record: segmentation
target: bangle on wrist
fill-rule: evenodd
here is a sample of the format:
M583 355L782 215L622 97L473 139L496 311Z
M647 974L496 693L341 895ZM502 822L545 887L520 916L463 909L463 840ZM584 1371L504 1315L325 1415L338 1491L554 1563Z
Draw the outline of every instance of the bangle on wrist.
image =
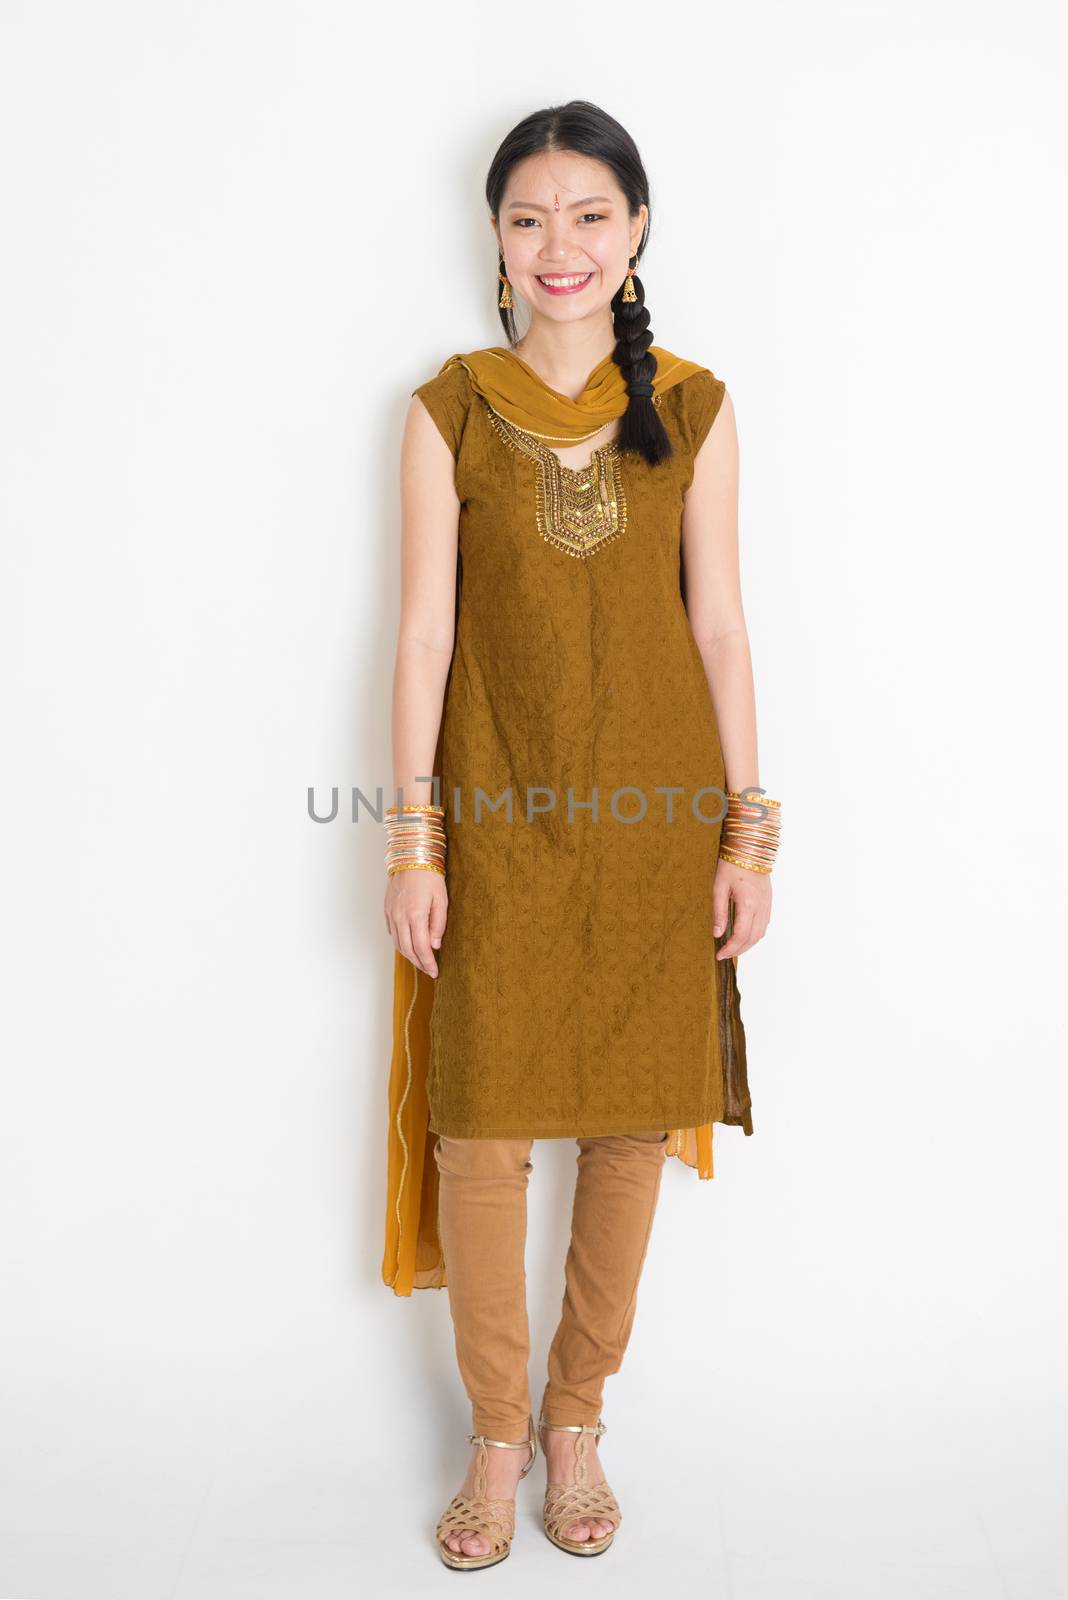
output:
M426 804L387 807L384 820L387 831L385 856L388 877L401 870L430 870L445 876L445 864L447 849L443 807Z
M727 812L722 824L719 854L720 859L754 872L767 874L771 872L778 853L781 825L781 802L770 799L753 788L740 791L727 791Z

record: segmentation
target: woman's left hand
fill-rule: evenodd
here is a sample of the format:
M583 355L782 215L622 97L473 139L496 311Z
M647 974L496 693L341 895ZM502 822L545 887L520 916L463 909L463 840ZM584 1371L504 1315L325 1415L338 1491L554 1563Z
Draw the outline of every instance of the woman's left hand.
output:
M721 960L738 955L754 946L763 936L770 920L772 895L771 874L755 872L720 859L717 866L713 890L713 933L718 938L727 926L729 904L733 900L734 918L731 936L717 951L717 959Z

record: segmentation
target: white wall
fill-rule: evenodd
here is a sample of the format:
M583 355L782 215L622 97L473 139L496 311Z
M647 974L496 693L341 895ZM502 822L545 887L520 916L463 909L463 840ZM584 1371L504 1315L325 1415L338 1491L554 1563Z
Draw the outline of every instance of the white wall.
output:
M0 309L6 806L0 1369L0 1595L38 1600L339 1595L376 1574L416 1594L440 1581L428 1529L459 1483L468 1421L443 1293L396 1301L380 1281L392 949L382 921L382 839L372 827L309 822L305 790L389 782L389 701L397 607L397 453L407 395L453 351L500 341L483 175L499 139L527 111L579 95L600 102L635 133L653 181L653 231L642 271L656 339L724 376L740 419L744 590L757 674L762 781L785 813L770 934L740 965L756 1133L717 1128L715 1181L669 1162L628 1361L607 1387L603 1457L628 1519L608 1572L578 1576L539 1535L533 1473L509 1586L650 1581L670 1530L672 1581L731 1596L1068 1594L1058 1531L1065 1460L1063 905L1063 626L1066 151L1063 14L1050 5L920 4L518 8L453 5L12 3L0 20ZM559 1302L574 1146L536 1145L529 1257L537 1394Z

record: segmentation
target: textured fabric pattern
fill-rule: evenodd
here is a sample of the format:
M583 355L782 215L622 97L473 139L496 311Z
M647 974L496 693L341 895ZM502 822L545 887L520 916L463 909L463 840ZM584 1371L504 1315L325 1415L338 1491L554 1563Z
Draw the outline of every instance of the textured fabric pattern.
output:
M459 618L439 744L448 840L448 924L437 956L426 1087L431 1131L455 1138L573 1137L702 1127L728 1112L718 1009L723 981L712 935L712 892L721 825L695 818L690 802L699 790L724 785L723 760L711 694L680 590L681 513L696 454L721 405L725 384L703 367L662 395L659 411L676 453L655 468L629 454L621 458L628 513L625 529L586 559L576 560L541 537L537 529L535 464L504 445L464 366L455 363L415 390L451 449L461 504ZM732 1112L752 1131L741 1048L741 1096L735 1083ZM495 802L511 788L512 818L486 804L475 819L476 790ZM734 984L729 1028L739 1047L744 1041ZM537 807L555 792L555 808L527 816L528 785ZM717 817L721 799L713 792L699 802L705 816Z
M437 1135L433 1156L439 1171L439 1233L448 1264L448 1291L459 1371L472 1407L473 1428L503 1440L521 1438L531 1412L528 1370L531 1351L526 1288L527 1195L534 1140L456 1139ZM633 1325L639 1284L655 1214L666 1153L666 1133L605 1136L578 1140L577 1170L560 1319L550 1347L539 1420L566 1426L596 1423L601 1413L605 1380L621 1367Z

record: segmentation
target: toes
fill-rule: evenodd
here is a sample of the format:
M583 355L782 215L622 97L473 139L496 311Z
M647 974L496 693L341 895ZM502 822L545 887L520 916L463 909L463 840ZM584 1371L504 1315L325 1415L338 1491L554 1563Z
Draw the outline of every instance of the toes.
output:
M608 1536L614 1530L614 1523L602 1519L593 1519L570 1525L564 1535L573 1543L590 1542L596 1542Z
M461 1531L446 1535L444 1542L450 1552L460 1555L473 1556L485 1555L489 1553L489 1543L485 1536L473 1531Z

